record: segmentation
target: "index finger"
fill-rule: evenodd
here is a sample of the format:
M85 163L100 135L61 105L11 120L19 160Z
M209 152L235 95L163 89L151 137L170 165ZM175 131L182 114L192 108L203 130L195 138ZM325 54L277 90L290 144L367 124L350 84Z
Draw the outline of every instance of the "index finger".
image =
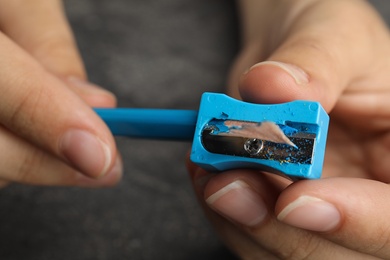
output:
M58 0L37 0L33 1L15 0L11 1L5 0L0 0L0 22L1 30L9 37L37 60L49 71L56 75L65 77L70 76L76 77L82 79L86 79L86 73L72 33L63 11L62 1Z

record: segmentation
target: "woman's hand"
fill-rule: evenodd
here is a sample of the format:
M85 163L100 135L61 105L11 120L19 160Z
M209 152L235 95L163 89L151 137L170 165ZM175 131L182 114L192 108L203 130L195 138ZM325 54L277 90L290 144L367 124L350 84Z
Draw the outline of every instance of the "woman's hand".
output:
M21 0L0 0L0 148L0 180L2 185L11 182L45 185L101 186L115 184L121 177L121 164L112 135L105 125L89 106L112 107L116 104L115 97L110 93L94 85L87 82L85 71L68 24L64 15L60 0L37 0L33 1Z
M269 1L241 0L243 35L243 48L234 65L229 80L229 92L234 96L240 96L243 100L258 103L279 103L299 99L319 101L330 114L331 118L322 180L308 180L291 183L277 176L252 170L234 170L220 174L208 173L189 163L189 167L196 192L207 214L224 240L241 258L248 259L390 259L390 205L386 202L390 196L390 145L390 40L388 30L376 12L364 1L357 0L297 1ZM238 89L236 83L241 76ZM248 68L247 72L240 76Z

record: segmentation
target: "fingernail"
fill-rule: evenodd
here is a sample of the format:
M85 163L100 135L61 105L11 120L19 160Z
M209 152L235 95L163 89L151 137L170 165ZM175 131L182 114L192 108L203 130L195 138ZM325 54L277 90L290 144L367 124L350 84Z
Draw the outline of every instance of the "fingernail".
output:
M84 175L78 175L77 178L77 185L84 187L110 187L118 183L118 182L121 178L123 173L123 167L122 160L119 159L121 158L117 158L116 162L113 168L105 175L101 178L95 179L97 178L91 178Z
M330 231L336 228L340 222L341 218L340 212L338 210L333 204L317 198L309 196L302 196L297 199L284 208L277 217L281 221L290 225L304 229L315 231L323 232Z
M114 167L105 175L113 179L118 179L122 176L123 170L123 165L122 161L118 156L115 162Z
M81 91L93 93L100 93L102 92L111 94L112 93L108 91L95 84L92 83L81 79L76 77L71 76L66 79L68 83L75 87L79 88Z
M246 183L240 180L238 180L229 184L207 198L206 201L209 206L222 215L243 225L251 227L260 224L265 218L267 214L267 210L265 204L260 196Z
M295 65L292 64L275 61L267 61L256 64L249 69L249 71L260 66L271 65L280 68L286 72L294 79L296 83L300 85L309 83L309 77L307 73L299 67Z
M108 145L104 143L98 138L90 133L86 131L73 129L65 133L62 138L60 144L60 149L65 157L79 170L88 176L93 177L98 177L102 176L106 174L109 166L111 164L112 156Z

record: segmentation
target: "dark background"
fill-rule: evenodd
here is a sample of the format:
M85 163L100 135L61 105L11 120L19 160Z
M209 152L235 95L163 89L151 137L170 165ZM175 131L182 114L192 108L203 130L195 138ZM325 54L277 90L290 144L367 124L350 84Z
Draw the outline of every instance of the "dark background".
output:
M206 220L195 199L184 165L184 157L191 144L162 141L153 141L118 138L118 146L123 156L125 168L123 181L116 187L104 189L91 189L23 186L12 185L0 191L0 259L12 260L81 259L234 259L221 243ZM119 107L143 107L197 109L200 96L204 91L222 92L229 66L239 47L235 2L231 0L167 0L161 1L137 0L65 0L65 7L87 67L90 80L108 88L118 96ZM390 18L390 1L376 0L376 4L384 16Z

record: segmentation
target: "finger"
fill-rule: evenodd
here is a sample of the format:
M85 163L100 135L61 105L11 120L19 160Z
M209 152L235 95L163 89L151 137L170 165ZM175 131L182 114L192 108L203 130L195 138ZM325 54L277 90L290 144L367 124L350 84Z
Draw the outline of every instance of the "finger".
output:
M13 132L36 144L67 162L85 174L96 177L104 175L112 168L116 158L116 150L114 140L108 128L94 112L75 94L71 91L57 78L48 73L28 55L10 41L4 35L0 35L0 41L2 57L0 61L0 102L1 106L0 115L0 123Z
M247 234L236 228L234 224L225 220L224 218L214 212L206 203L204 199L204 189L210 179L215 176L215 174L207 172L188 161L187 163L194 190L199 202L203 209L207 217L217 231L221 240L229 247L229 249L242 259L278 259L266 249L251 239Z
M72 33L64 13L61 0L44 0L30 1L18 0L12 1L0 0L0 22L1 30L20 46L34 57L46 70L63 79L72 90L84 99L90 106L99 107L112 107L116 105L116 100L113 94L93 84L87 82L86 72Z
M272 44L276 45L277 49L272 49L266 62L257 64L244 75L240 84L240 92L243 99L254 102L273 103L287 102L296 99L315 100L321 102L327 111L331 110L335 105L341 93L345 92L347 87L349 91L362 91L369 78L374 74L378 78L390 80L389 76L382 68L390 68L389 62L384 57L390 54L388 49L389 39L387 31L375 12L368 8L368 4L363 1L317 1L301 11L290 24L286 30L280 31L280 35L276 35L276 40ZM374 88L384 88L384 83ZM339 10L349 10L343 13Z
M260 61L261 52L258 46L249 46L242 50L233 63L228 74L227 87L226 91L228 95L232 97L237 99L241 99L241 97L238 87L237 89L237 84L242 74L255 64Z
M44 65L44 67L54 74L66 76L72 75L81 79L86 79L85 70L79 54L72 34L64 14L61 1L59 0L38 0L34 1L16 0L12 1L0 0L0 20L1 30L20 46L27 51Z
M385 259L390 258L390 243L388 237L390 228L388 217L390 213L390 209L388 205L388 198L390 195L390 189L388 185L383 183L369 180L344 178L331 178L318 181L308 181L296 183L282 194L278 202L276 209L279 219L291 225L306 229L323 232L325 237L335 242L351 249L370 254ZM305 215L310 209L310 215ZM298 214L302 217L298 221Z
M281 184L276 184L277 179L269 178L267 176L254 171L246 170L234 171L217 175L208 182L205 188L205 199L210 208L222 216L227 221L231 222L240 230L246 234L259 245L276 256L283 259L329 259L333 258L340 259L371 259L368 255L343 247L320 236L315 233L290 226L280 222L276 218L274 214L274 204L281 190L277 187Z
M71 76L66 78L64 82L70 89L84 100L88 105L92 107L107 108L116 107L117 103L116 98L112 93L104 89L99 86L87 81L80 79L76 77Z
M99 187L106 186L111 186L117 183L120 179L122 175L122 164L119 156L113 168L107 174L101 178L95 179L87 177L54 156L36 147L2 127L0 127L0 147L3 147L0 151L1 164L0 175L0 180L4 183L8 183L13 182L36 185L65 186Z

